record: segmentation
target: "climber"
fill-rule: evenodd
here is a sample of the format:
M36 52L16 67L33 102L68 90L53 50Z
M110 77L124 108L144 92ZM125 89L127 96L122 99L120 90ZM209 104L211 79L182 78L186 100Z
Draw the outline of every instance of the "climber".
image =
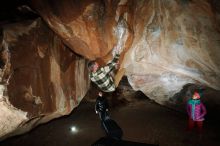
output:
M112 71L118 67L119 60L120 54L122 50L121 47L115 46L112 52L112 53L114 57L113 58L107 65L103 67L99 67L99 64L95 61L93 61L89 62L88 67L88 68L90 72L89 76L92 82L94 82L100 89L99 95L96 100L95 109L97 115L98 113L101 120L101 124L106 133L107 136L115 139L120 140L123 134L123 132L122 130L115 121L111 119L108 113L108 107L109 109L108 101L105 97L105 93L103 97L103 91L104 93L108 92L107 93L116 91L116 85L114 82L114 80L111 74Z
M116 90L116 86L115 86L113 77L111 76L111 72L118 67L118 61L120 56L119 49L118 47L117 47L113 49L113 53L114 57L106 66L102 67L100 67L98 63L96 61L92 61L88 63L88 68L90 72L89 76L92 82L93 82L99 87L101 91L106 92L114 92Z

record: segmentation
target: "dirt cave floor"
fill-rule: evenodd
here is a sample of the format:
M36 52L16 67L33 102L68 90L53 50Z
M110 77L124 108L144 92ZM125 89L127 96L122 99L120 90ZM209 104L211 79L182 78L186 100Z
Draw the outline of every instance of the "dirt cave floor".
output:
M186 114L175 111L159 105L148 99L143 99L130 103L122 104L118 104L118 106L111 107L109 112L112 119L116 121L123 131L123 140L126 140L151 144L158 144L161 146L220 146L220 124L219 111L211 114L214 116L207 116L204 125L203 130L204 130L202 135L198 135L195 131L190 132L186 130L188 120ZM100 138L106 136L102 128L101 129L100 121L94 110L94 102L91 102L83 100L80 104L69 116L65 116L54 120L46 124L41 125L35 128L31 132L18 136L12 137L0 142L0 146L89 146ZM71 127L75 127L75 132L70 131Z

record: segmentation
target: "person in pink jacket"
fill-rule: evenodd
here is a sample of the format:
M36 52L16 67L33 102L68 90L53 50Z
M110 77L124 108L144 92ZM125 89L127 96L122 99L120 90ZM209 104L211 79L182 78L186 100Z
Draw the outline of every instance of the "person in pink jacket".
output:
M187 105L187 112L189 117L188 126L188 130L192 130L195 126L196 124L198 132L201 133L202 131L203 123L204 119L204 115L205 116L207 112L206 108L202 102L201 102L200 98L200 94L196 91L193 95L191 99L188 100Z

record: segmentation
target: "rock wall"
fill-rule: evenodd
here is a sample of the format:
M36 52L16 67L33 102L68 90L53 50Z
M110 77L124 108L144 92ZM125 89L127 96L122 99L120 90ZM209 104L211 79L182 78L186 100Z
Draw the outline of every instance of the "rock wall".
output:
M122 27L130 27L125 25L122 26L120 22L126 17L126 20L129 21L131 16L125 12L130 10L126 5L127 1L118 2L120 1L98 0L87 0L77 1L65 0L67 1L32 0L32 5L33 9L37 11L47 23L51 29L55 31L70 48L75 52L91 60L98 59L96 58L103 57L109 53L112 48L117 43L120 32L118 31L125 31ZM128 40L132 39L130 34ZM124 42L129 44L131 42ZM118 29L120 27L123 29ZM130 31L126 32L129 33Z
M220 45L219 40L220 37L218 21L216 21L215 12L208 1L177 1L173 0L165 1L160 1L143 1L138 4L136 8L134 20L135 23L133 28L135 28L134 35L134 40L132 45L124 60L124 66L126 69L126 73L130 82L134 89L143 91L147 96L162 104L169 100L173 95L181 90L183 86L190 83L199 84L220 90L220 66L219 61L220 53L219 49Z
M220 56L219 43L220 34L219 11L218 7L219 3L215 0L121 0L104 0L62 1L56 1L52 2L48 0L32 0L33 7L43 18L47 23L64 41L72 50L91 60L98 59L103 59L105 63L111 56L111 50L113 46L118 45L123 49L121 60L121 69L118 74L127 76L133 89L142 91L149 97L162 104L169 102L173 95L181 90L183 86L190 83L209 87L220 90L220 67L219 60Z
M3 32L1 38L0 84L0 135L1 139L0 140L11 135L22 133L31 129L39 124L61 116L69 114L80 102L86 93L89 87L89 81L86 66L86 60L77 55L64 45L60 38L54 34L40 18L36 20L23 22L14 24L10 24L3 26Z

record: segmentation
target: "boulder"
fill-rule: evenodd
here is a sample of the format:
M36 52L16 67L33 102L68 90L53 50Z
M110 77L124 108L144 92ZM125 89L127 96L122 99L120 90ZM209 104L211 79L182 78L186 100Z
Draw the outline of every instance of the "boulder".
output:
M61 116L69 114L80 102L85 95L90 85L86 64L86 60L72 51L67 46L63 44L62 40L50 30L40 17L39 19L10 24L3 26L1 39L0 84L0 137L3 139L9 136L25 132L40 124Z

